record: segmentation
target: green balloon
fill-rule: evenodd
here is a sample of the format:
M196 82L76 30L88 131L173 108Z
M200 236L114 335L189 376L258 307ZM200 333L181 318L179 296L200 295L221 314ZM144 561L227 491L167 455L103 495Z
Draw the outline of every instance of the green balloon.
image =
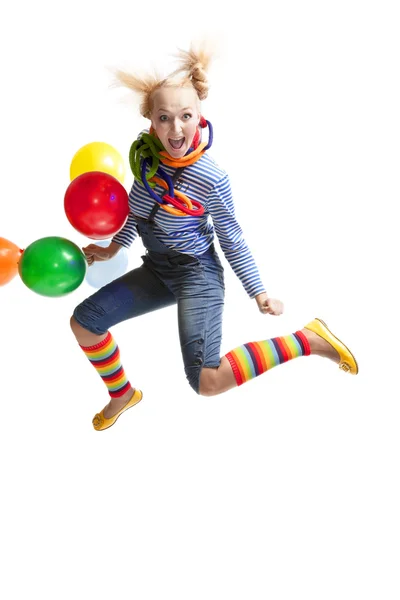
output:
M33 291L43 296L56 297L66 295L79 287L85 278L87 266L86 258L79 247L67 239L55 236L42 238L32 243L24 250L18 266L20 276L24 284Z

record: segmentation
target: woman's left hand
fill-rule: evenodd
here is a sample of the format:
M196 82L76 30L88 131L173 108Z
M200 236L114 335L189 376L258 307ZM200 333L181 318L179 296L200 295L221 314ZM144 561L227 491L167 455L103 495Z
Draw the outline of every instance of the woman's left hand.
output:
M284 308L283 304L280 300L276 299L269 298L266 293L261 293L255 297L259 310L264 314L270 314L276 316L282 315Z

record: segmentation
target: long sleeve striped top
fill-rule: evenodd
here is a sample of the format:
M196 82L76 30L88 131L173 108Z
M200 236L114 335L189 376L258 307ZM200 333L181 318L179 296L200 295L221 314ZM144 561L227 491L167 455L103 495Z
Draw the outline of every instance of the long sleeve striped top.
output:
M154 232L159 240L168 247L179 252L196 256L206 251L213 242L215 232L225 256L250 298L254 298L258 294L265 291L255 261L245 240L240 226L236 219L229 177L206 152L195 164L185 167L174 187L192 199L201 203L204 208L204 214L200 217L186 216L182 217L171 214L161 208L154 217ZM113 241L128 248L138 235L135 216L148 218L155 202L142 185L135 179L129 195L130 212L124 227L113 237ZM163 169L172 177L176 169L163 164ZM160 196L165 193L164 189L157 185L154 190Z

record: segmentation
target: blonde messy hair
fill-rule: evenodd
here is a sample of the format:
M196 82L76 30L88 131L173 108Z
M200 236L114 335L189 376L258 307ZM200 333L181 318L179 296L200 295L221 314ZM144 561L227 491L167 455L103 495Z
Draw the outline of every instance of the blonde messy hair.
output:
M119 85L127 88L139 95L141 100L139 110L141 115L146 118L150 119L151 112L153 107L152 96L155 91L163 87L193 87L200 101L207 98L209 89L207 73L214 55L213 51L204 44L196 47L192 44L189 51L179 49L175 56L178 60L179 66L175 71L165 78L161 78L156 75L146 75L141 77L118 69L114 71L115 80L113 85ZM182 73L183 77L177 78Z

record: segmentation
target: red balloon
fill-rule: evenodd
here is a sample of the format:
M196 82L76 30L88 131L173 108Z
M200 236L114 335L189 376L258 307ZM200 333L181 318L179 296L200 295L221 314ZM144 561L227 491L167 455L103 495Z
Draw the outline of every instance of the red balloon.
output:
M125 225L129 212L128 194L125 189L117 179L107 173L95 171L82 174L74 179L67 188L64 199L64 207L67 218L73 227L82 234L90 238L98 240L107 239L116 234Z

